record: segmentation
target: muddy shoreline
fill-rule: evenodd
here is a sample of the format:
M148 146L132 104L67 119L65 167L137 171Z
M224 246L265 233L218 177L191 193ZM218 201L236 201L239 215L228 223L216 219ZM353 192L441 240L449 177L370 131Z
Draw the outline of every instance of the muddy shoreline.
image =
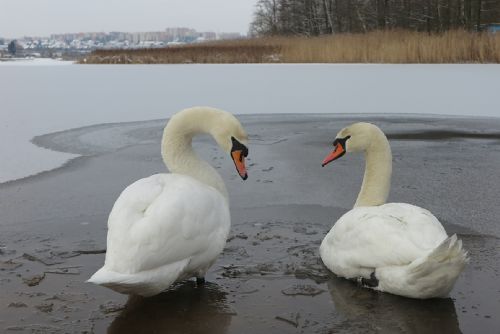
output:
M231 161L220 152L207 137L195 141L197 152L220 170L231 196L232 229L224 252L208 274L206 287L199 287L193 282L180 283L162 295L151 299L131 298L83 282L103 264L108 211L121 190L135 180L164 170L158 151L164 120L94 126L35 137L34 143L47 148L82 155L63 167L21 180L0 184L0 330L7 333L148 333L154 331L172 333L407 333L494 333L500 326L500 292L498 285L500 274L500 205L500 174L500 120L428 117L302 115L240 116L250 134L249 179L243 183L235 173ZM318 256L319 243L335 221L352 206L361 182L363 167L362 157L350 156L329 169L322 169L320 164L336 132L345 125L360 119L374 122L383 128L390 138L394 157L394 173L390 200L413 203L431 210L443 223L448 233L458 233L472 259L448 299L419 301L373 292L332 276L323 266Z

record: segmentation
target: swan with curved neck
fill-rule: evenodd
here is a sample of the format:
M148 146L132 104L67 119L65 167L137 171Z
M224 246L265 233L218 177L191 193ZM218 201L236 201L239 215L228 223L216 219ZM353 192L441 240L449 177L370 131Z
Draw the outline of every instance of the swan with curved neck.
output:
M391 203L385 204L389 194L392 169L392 157L389 143L383 132L376 125L361 122L353 124L341 130L337 135L333 143L335 149L323 159L322 167L351 152L364 152L366 161L365 170L362 186L353 209L345 214L338 220L324 239L320 247L320 255L325 265L338 276L356 280L365 287L413 298L447 297L467 261L467 255L455 234L449 238L439 220L425 209L405 203Z
M244 181L247 177L245 158L248 154L247 144L248 136L238 120L230 113L217 109L205 107L196 107L181 111L172 117L165 128L161 144L161 153L164 161L171 173L158 174L136 181L124 190L115 203L108 219L107 251L104 266L87 281L110 288L121 293L150 296L160 293L175 282L195 276L200 284L204 281L204 275L222 251L230 228L230 220L228 194L223 180L213 167L196 155L192 148L192 140L194 136L204 133L211 135L222 150L231 156L238 173Z

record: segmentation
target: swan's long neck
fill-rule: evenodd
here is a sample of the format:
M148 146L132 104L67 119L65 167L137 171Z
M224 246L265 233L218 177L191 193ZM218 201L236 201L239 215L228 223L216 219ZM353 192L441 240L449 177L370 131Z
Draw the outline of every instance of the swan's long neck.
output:
M365 154L366 163L364 176L362 186L355 204L354 207L363 206L377 206L385 203L389 195L392 169L392 156L390 146L388 141L384 134L380 131L375 131L372 136L370 146L366 149Z
M177 114L172 117L168 123L164 131L162 141L162 156L165 163L170 172L187 175L194 178L203 183L216 188L228 200L228 194L225 185L221 177L213 167L205 161L199 158L192 148L192 140L195 135L203 133L212 134L211 132L216 128L215 119L219 111L206 108L195 108L186 112Z

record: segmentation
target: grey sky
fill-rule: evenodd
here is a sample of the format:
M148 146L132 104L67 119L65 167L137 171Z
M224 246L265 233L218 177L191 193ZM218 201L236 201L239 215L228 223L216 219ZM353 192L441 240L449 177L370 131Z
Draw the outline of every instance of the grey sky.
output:
M0 0L0 36L4 37L39 36L46 36L52 33L74 32L121 31L156 31L163 30L167 27L190 27L199 31L236 32L246 33L251 20L254 6L257 0Z

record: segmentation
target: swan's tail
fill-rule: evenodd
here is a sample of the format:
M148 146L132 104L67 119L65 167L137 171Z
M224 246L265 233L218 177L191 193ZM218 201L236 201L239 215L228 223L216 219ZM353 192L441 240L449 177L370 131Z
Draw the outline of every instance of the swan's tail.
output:
M417 259L408 265L403 267L386 267L377 269L375 275L379 281L378 290L413 298L424 298L447 297L460 274L468 261L467 252L463 250L461 240L458 240L456 235L453 235L446 239L437 247L427 255Z
M140 280L134 275L130 275L117 273L109 270L103 267L99 270L90 278L85 282L104 286L113 290L120 293L127 294L136 294L145 296L149 296L153 295L157 292L154 286L151 286L148 281L144 282Z
M86 282L104 286L117 292L125 294L140 295L146 297L152 296L162 292L177 280L189 261L189 259L185 259L171 264L146 271L143 271L131 274L126 274L120 273L110 270L105 266L100 269L89 279Z

